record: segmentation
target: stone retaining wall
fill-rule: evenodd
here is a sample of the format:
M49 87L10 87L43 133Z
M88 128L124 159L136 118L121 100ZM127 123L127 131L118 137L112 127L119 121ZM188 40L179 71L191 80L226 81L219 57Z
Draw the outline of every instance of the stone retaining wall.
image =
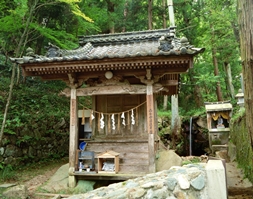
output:
M69 137L69 125L63 117L60 121L54 121L49 119L36 123L38 124L33 124L32 129L25 126L16 130L15 134L9 134L5 133L3 137L2 144L0 147L0 164L5 165L10 165L13 167L18 166L32 162L36 162L50 158L59 158L68 155Z
M153 198L165 199L227 199L227 194L225 170L221 160L210 160L206 163L196 164L191 164L180 167L173 167L170 169L155 173L149 174L145 176L129 180L119 183L112 184L107 187L102 187L87 193L69 197L68 199L141 199L155 199Z

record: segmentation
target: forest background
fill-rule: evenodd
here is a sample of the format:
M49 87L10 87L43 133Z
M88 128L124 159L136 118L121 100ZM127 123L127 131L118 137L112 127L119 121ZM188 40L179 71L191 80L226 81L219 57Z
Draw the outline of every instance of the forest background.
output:
M48 128L40 130L50 133L54 124L62 118L69 119L69 99L58 95L66 86L64 82L50 81L42 81L38 78L23 78L19 67L10 62L9 57L21 57L25 54L28 47L34 48L36 54L43 55L47 52L45 48L49 42L65 49L73 49L78 47L78 36L99 34L114 33L166 28L170 27L167 0L53 0L15 0L13 1L5 1L0 3L0 106L1 113L0 118L1 129L0 138L1 145L5 144L2 139L5 134L14 135L22 128L33 129L35 124L47 121ZM181 76L181 87L179 97L179 109L180 115L186 118L198 114L205 113L204 102L212 102L229 100L236 106L235 96L239 88L243 89L242 80L242 67L240 55L240 41L236 0L173 0L174 7L176 30L177 37L187 37L191 45L206 48L205 52L197 56L194 61L194 67ZM170 99L164 103L164 98L158 98L158 104L160 112L170 113ZM35 138L24 134L16 139L16 143L32 142ZM0 169L5 167L6 163L0 160ZM84 103L89 103L89 99L84 99ZM58 156L53 153L53 157Z

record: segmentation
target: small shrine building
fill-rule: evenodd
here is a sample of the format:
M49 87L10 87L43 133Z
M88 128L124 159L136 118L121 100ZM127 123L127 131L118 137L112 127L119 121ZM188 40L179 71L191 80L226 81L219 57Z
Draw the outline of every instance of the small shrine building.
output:
M62 49L49 43L47 56L35 55L31 49L27 51L27 55L20 58L11 58L11 60L21 66L24 77L31 76L38 76L45 80L60 80L66 82L69 87L62 92L70 98L69 161L69 186L74 187L78 178L90 179L98 179L121 180L156 172L155 157L159 141L158 137L156 95L173 95L178 94L180 87L180 74L185 73L193 66L193 59L195 55L203 52L204 48L196 48L188 43L187 38L176 38L174 26L167 29L86 36L79 36L79 49L69 50ZM97 172L98 168L97 156L107 151L113 153L117 162L117 173ZM79 171L79 164L87 155L83 154L79 147L84 141L86 145L85 151L93 152L89 156L93 160L90 172ZM92 96L92 108L78 109L78 99L82 96Z

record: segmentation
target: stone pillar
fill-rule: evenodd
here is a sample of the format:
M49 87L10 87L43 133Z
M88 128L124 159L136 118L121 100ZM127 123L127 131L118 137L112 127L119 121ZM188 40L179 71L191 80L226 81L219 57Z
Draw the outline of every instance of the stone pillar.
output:
M227 192L226 177L225 168L221 160L209 160L206 165L207 184L208 189L208 193L209 199L227 199Z
M149 160L149 172L152 173L156 171L155 164L155 139L155 111L154 102L153 89L153 85L150 83L148 83L147 86L146 94L147 106L147 123L148 139Z
M76 186L76 179L73 173L75 170L75 161L78 139L78 100L76 94L76 88L71 88L70 110L70 128L69 147L69 187L73 187L72 188Z

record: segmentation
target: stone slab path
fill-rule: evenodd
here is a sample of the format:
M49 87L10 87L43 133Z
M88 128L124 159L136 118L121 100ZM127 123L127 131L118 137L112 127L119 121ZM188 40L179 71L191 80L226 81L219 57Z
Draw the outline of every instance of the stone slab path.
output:
M229 162L227 163L226 164L227 183L228 191L228 195L231 196L236 196L237 198L238 199L248 199L252 198L253 199L253 186L251 182L246 178L244 176L243 172L238 166L236 162ZM232 199L234 197L230 198Z

